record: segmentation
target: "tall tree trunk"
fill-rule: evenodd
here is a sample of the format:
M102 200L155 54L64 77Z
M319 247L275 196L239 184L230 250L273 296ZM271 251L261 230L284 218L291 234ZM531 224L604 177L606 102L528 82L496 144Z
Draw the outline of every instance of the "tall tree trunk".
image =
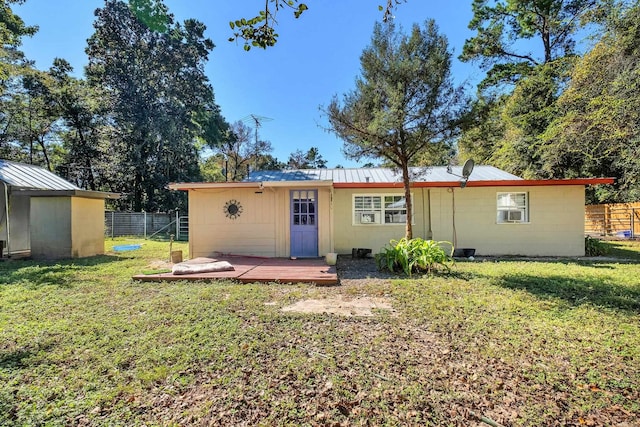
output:
M545 17L541 31L542 38L544 49L545 60L543 61L548 64L552 59L551 35L550 24L549 20L552 18L548 17Z
M29 98L28 105L28 112L29 110L28 119L29 144L29 164L33 164L34 144L34 138L32 114L31 103L31 98Z
M402 162L402 173L404 189L405 193L406 211L405 238L411 239L413 238L412 221L412 208L411 187L409 171L409 167L407 162Z
M75 115L72 122L76 128L76 134L81 148L81 152L85 159L77 159L79 164L83 164L84 162L85 171L81 172L83 177L83 182L85 179L90 190L95 191L96 187L92 164L91 150L88 146L88 143L82 130L82 126L78 115Z
M136 171L135 173L133 193L133 212L142 212L142 200L143 196L142 183L142 176L140 172Z
M85 164L86 171L87 169L86 176L87 180L89 189L93 191L97 189L93 172L92 162L90 157L87 157Z
M47 169L47 170L52 171L51 164L47 151L45 144L44 137L43 135L42 135L38 137L38 142L40 146L43 153L44 158Z

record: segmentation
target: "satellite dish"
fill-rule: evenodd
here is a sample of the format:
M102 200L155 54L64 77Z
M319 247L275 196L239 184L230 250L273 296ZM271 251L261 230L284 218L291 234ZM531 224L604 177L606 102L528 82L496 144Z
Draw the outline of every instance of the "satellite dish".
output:
M473 160L472 159L468 159L464 164L462 170L462 177L467 181L472 172L475 164Z
M460 175L453 173L450 163L447 167L447 172L458 177L462 178L460 184L461 188L465 188L468 180L473 170L475 164L472 159L468 159L464 164L462 170L462 175Z

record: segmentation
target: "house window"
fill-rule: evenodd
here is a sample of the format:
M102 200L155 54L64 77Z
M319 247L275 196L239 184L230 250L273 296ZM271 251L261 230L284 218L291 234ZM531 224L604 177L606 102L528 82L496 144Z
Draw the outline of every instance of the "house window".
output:
M387 224L391 225L396 224L404 224L406 221L407 210L405 197L402 195L354 195L353 200L353 225L371 225L375 224L382 225Z
M524 192L514 192L510 193L497 193L497 223L529 223L528 193Z

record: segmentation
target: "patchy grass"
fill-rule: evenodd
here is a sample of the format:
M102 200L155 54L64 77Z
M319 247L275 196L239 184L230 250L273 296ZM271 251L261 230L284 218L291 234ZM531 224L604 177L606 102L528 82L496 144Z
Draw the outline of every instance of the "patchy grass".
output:
M155 261L169 258L168 242L117 239L106 243L107 255L87 259L59 262L11 261L0 263L0 425L319 425L480 425L473 412L506 425L638 425L640 409L640 274L640 246L632 242L614 243L611 254L625 260L494 261L457 263L452 275L387 281L378 280L327 288L298 285L243 285L231 283L138 283L129 277L146 270ZM385 296L391 300L397 313L380 312L374 319L281 313L280 308L301 299L337 296ZM143 242L141 250L113 254L112 245ZM174 243L174 250L188 251L184 243Z
M422 326L447 337L454 352L467 356L464 363L476 365L475 387L491 391L488 396L505 398L510 395L519 417L511 421L515 424L549 425L560 419L560 425L617 425L612 421L631 420L637 423L639 419L627 415L640 412L639 325L640 315L640 286L635 279L640 271L637 264L562 261L554 262L501 261L459 264L459 278L451 280L441 278L421 283L414 281L397 282L394 294L405 305L405 312Z
M638 250L638 246L640 242L633 240L620 240L618 241L610 241L604 242L609 248L609 255L611 255L618 258L631 260L634 261L640 261L640 251Z

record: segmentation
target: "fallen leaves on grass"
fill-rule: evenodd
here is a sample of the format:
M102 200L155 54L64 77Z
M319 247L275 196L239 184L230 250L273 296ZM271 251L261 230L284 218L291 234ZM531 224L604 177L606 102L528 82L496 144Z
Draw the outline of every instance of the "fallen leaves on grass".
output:
M612 304L611 299L594 298L586 286L578 304L570 294L582 284L615 283L626 289L628 278L637 277L638 267L625 264L614 269L550 264L464 264L465 271L444 279L394 281L354 259L353 269L342 275L341 287L323 288L291 285L179 284L131 284L130 271L139 270L134 253L131 258L105 259L106 266L93 269L70 267L60 270L65 287L48 285L56 266L11 271L13 285L3 287L3 337L0 352L0 425L109 425L269 425L414 425L481 426L490 421L502 426L607 426L628 427L640 425L637 312L628 304ZM366 296L390 300L397 313L382 310L369 317L282 313L280 307L305 299L327 300L338 294L352 300ZM634 281L626 295L637 295ZM554 289L565 283L572 285L569 289Z
M234 356L228 355L222 366L202 367L193 373L196 382L183 388L168 384L150 390L139 409L150 422L184 425L370 425L396 424L409 425L487 425L487 420L503 426L522 425L534 418L541 425L616 425L638 419L614 404L586 414L577 407L572 407L572 396L556 389L553 384L539 384L528 375L528 368L511 365L499 359L480 359L472 350L454 351L445 337L425 331L420 325L372 318L337 318L325 315L297 317L288 320L301 322L294 335L286 319L275 322L255 317L247 318L247 326L263 336L265 344L240 345L240 352Z

